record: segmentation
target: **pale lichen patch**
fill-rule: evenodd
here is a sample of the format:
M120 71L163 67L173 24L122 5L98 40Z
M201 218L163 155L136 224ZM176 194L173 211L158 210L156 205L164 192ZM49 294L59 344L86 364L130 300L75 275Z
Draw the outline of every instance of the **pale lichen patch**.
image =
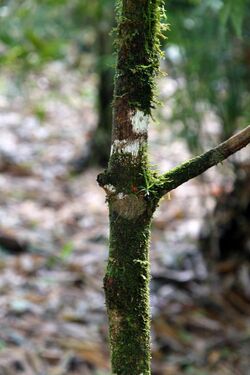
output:
M112 342L116 342L116 338L118 335L120 331L121 327L120 327L122 320L122 318L119 312L115 309L111 309L109 312L109 319L111 323L111 328L110 332L111 338L111 344L112 346Z
M116 153L129 153L133 156L138 156L139 151L142 143L139 139L131 141L129 140L115 140L111 148L111 154Z
M143 213L146 209L146 203L142 198L133 194L129 194L131 195L124 195L123 199L115 199L113 202L113 208L118 214L120 216L129 220L136 218L143 214Z
M136 110L131 117L131 121L133 130L134 133L139 134L146 134L148 129L149 121L149 115L145 115L144 112L140 111L141 110Z
M118 199L124 199L126 195L123 193L119 193L117 196Z
M113 185L109 184L105 184L107 185L103 185L105 186L103 187L107 193L108 194L114 194L116 191L116 189Z
M124 148L123 152L132 154L133 156L137 156L139 152L140 148L140 144L139 140L134 140L136 141L130 142L124 147Z

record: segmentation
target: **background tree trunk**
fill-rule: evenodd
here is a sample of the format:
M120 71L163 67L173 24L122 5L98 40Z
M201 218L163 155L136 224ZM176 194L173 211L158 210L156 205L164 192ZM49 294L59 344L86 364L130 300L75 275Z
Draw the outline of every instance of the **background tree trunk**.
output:
M112 24L106 24L106 27L100 28L99 29L97 37L98 49L98 55L99 65L98 69L99 73L98 94L98 123L95 131L92 137L89 147L88 160L85 161L85 166L92 164L104 167L107 167L110 153L111 141L112 119L112 107L111 107L113 95L114 83L114 69L108 59L112 54L112 41L108 32Z
M114 87L114 68L112 65L112 61L113 39L110 35L110 31L114 23L114 15L113 8L107 18L105 10L105 5L100 5L100 18L96 33L96 40L97 70L98 74L97 99L98 122L96 128L91 137L86 149L82 151L81 155L72 161L72 170L76 173L81 173L87 168L92 165L107 167L110 153L112 124L112 103Z

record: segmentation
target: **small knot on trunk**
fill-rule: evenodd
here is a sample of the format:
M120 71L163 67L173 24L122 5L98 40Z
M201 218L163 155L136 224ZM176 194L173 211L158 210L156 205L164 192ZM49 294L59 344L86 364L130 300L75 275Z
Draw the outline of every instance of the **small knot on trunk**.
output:
M109 176L106 170L104 172L100 173L97 177L97 182L99 185L99 186L104 188L105 185L109 184Z

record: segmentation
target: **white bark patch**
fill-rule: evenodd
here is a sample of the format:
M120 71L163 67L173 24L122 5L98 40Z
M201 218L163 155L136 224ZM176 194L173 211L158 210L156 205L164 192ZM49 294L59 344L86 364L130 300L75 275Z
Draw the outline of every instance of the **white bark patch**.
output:
M116 190L114 186L110 184L106 184L108 185L104 185L104 189L109 193L111 194L116 192Z
M129 153L133 155L131 156L136 156L138 155L141 143L140 140L129 141L125 140L119 141L120 140L115 140L112 146L111 150L111 154L118 152L119 153Z
M133 131L134 133L139 134L146 134L148 129L149 121L149 115L145 115L142 111L138 110L137 110L133 116L132 115L131 120Z
M127 196L123 193L119 193L117 196L118 199L123 199Z
M146 202L142 197L139 197L133 194L128 194L130 195L124 195L123 199L115 199L113 202L113 209L122 217L130 220L131 219L138 217L143 214L147 207Z
M130 153L134 156L137 156L139 152L140 146L140 142L138 140L134 140L136 141L130 142L124 147L124 151L122 151L126 153Z

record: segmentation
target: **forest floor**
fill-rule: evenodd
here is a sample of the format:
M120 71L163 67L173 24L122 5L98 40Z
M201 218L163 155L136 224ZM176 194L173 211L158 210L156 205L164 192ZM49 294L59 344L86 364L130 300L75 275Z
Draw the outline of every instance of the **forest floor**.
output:
M29 77L29 84L19 93L9 86L9 81L1 76L0 115L0 248L0 375L24 374L29 375L99 375L110 374L106 317L102 281L108 252L108 213L103 192L96 184L97 169L91 169L74 177L70 172L70 162L84 150L96 123L94 103L96 78L93 74L84 79L79 74L66 72L61 64L51 64L46 70L46 75ZM232 189L233 177L229 162L225 162L223 166L211 171L204 177L189 182L172 193L171 200L164 199L154 218L151 245L152 275L151 288L153 375L177 375L181 374L204 375L248 375L250 367L250 306L242 296L228 289L228 280L234 276L228 263L219 265L224 277L215 276L208 269L206 256L202 255L198 241L202 228L210 225L209 214L214 208L216 198L223 192ZM157 164L160 170L165 170L186 159L190 155L184 142L171 137L171 130L166 126L152 125L150 131L152 164ZM167 116L168 109L163 107L161 117Z

